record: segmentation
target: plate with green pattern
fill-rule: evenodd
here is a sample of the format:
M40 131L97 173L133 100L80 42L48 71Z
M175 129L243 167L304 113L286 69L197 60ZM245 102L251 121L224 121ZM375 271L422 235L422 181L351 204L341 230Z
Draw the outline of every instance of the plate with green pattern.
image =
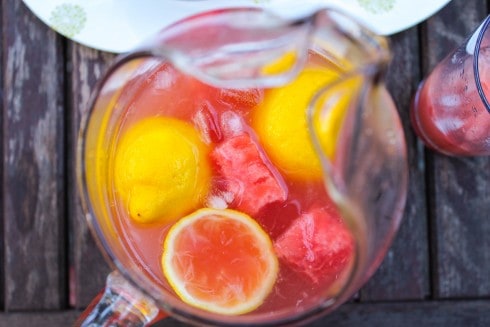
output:
M431 16L451 0L300 0L139 0L23 0L26 5L45 23L64 36L89 47L105 51L118 53L127 52L166 26L187 16L208 10L227 7L239 7L248 6L259 7L267 9L289 18L310 12L319 8L328 6L337 8L349 13L370 27L376 32L383 35L388 35L396 33L416 24Z

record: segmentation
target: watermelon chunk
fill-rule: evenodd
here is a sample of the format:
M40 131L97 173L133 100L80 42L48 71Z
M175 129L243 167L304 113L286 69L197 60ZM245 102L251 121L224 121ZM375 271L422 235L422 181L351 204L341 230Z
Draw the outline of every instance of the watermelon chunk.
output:
M248 133L242 133L224 140L223 142L217 145L210 155L211 159L222 178L220 182L222 188L221 192L228 192L233 194L233 199L230 207L236 209L253 216L265 206L272 203L286 200L288 195L286 184L280 175L261 151L256 143Z
M327 280L334 281L348 264L353 256L354 246L354 242L351 234L338 215L332 214L332 210L320 207L311 210L294 220L290 226L276 241L274 245L276 253L279 259L295 271L302 273L309 277L315 283L319 283Z

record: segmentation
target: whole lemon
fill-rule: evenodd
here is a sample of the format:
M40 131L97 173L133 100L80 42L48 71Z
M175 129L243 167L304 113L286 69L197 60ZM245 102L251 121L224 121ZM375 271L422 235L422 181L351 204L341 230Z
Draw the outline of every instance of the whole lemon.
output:
M174 118L152 117L138 122L123 133L116 147L114 162L114 183L116 191L134 221L141 223L170 223L196 209L210 188L211 170L208 160L208 146L202 141L198 132L191 124Z
M305 68L294 81L280 88L268 90L265 95L264 102L257 107L253 116L253 126L258 135L265 150L274 164L287 176L296 180L308 180L321 178L322 174L320 162L316 154L312 144L307 123L307 109L312 98L319 89L339 76L335 70L317 68Z

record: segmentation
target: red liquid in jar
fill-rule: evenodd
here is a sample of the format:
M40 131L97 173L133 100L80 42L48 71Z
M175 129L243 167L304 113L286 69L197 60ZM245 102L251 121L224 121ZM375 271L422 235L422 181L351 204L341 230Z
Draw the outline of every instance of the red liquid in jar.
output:
M411 118L414 129L428 147L449 155L490 155L490 114L481 99L476 86L473 68L473 56L469 55L462 49L458 49L455 53L448 57L436 67L426 80L421 84L414 100L411 112ZM483 89L487 95L490 90L490 49L482 47L480 54L480 77Z

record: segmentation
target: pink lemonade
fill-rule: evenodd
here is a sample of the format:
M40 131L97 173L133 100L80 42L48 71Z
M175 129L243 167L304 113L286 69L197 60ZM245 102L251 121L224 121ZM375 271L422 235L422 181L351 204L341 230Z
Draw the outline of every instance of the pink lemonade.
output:
M274 152L281 144L267 144L270 131L265 131L257 120L262 115L258 113L270 101L277 104L271 98L277 95L274 90L252 89L241 90L213 88L181 73L167 63L156 63L143 77L136 77L122 92L126 98L122 108L124 113L117 136L114 140L113 153L118 153L122 138L141 122L166 118L181 121L195 130L205 148L203 158L207 162L204 176L209 179L197 197L197 201L185 210L176 211L175 217L160 219L159 209L150 208L148 212L155 213L155 218L145 222L138 221L122 191L118 191L115 185L112 193L114 216L118 219L116 225L128 252L142 272L163 288L173 293L172 288L163 272L162 261L165 240L169 230L181 217L201 208L226 208L242 212L253 218L269 236L279 263L279 271L272 290L254 313L263 313L284 309L301 311L313 308L317 303L337 294L347 280L353 262L354 252L354 243L352 235L341 219L339 212L326 193L321 175L307 170L297 173L286 164L282 164L280 154ZM340 70L318 55L310 53L309 62L306 68L314 70L331 78L338 76ZM294 149L297 135L291 134L292 160L302 149ZM152 194L140 201L146 206L160 200ZM306 117L301 117L305 122L302 126L306 129ZM306 102L301 111L306 114ZM171 159L174 153L165 153ZM175 206L180 206L179 200L175 200ZM167 193L175 192L170 187ZM157 179L158 171L153 173Z
M490 112L480 98L475 81L473 66L473 56L466 53L465 48L460 48L441 62L421 85L414 99L411 115L412 124L416 132L424 142L431 148L450 155L490 155ZM490 94L490 48L480 48L480 67L479 72L483 90L485 94Z

